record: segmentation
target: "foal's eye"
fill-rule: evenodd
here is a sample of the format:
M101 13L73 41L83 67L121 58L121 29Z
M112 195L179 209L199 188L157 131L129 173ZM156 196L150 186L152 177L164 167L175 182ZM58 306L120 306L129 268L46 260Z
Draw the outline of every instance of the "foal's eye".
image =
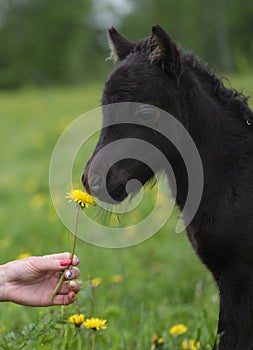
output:
M159 113L157 109L150 107L144 107L140 109L137 114L138 117L142 123L149 124L154 123L157 119L159 115Z

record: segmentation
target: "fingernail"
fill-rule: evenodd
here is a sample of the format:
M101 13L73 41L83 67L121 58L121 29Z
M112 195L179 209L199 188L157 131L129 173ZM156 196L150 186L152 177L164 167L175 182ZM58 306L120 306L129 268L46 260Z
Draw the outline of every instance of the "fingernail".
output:
M68 260L64 260L60 262L60 266L67 266L71 264L71 260L70 259Z
M73 290L71 293L71 298L74 299L75 299L75 292Z
M68 272L67 270L65 274L66 278L70 278L74 275L72 270L68 270Z
M76 256L75 257L75 263L78 265L80 262L79 258Z
M74 289L77 285L77 283L76 282L72 280L72 281L69 282L70 287Z

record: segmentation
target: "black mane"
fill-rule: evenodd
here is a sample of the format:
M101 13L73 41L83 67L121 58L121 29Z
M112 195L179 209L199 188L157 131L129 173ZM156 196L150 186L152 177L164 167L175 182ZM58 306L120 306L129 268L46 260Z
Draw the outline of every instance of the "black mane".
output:
M225 86L223 81L230 83L228 79L223 77L218 77L214 70L209 68L208 64L190 51L185 51L181 53L181 54L184 71L189 71L193 72L202 79L208 82L211 86L213 90L214 95L222 102L239 113L247 124L249 125L253 124L253 113L249 107L248 102L250 97L243 94L243 92L240 92L233 88Z

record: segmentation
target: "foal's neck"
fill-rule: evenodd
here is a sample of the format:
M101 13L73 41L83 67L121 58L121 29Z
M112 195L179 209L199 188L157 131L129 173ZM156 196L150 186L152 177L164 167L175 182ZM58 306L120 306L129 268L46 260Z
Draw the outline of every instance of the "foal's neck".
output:
M235 90L226 88L221 80L207 71L196 69L196 71L190 71L186 72L182 84L183 95L186 96L189 120L189 131L200 152L205 156L210 153L218 159L226 154L233 152L234 155L238 154L246 148L252 143L253 129L253 114L248 106L246 98ZM252 125L247 125L251 123L252 117ZM240 143L240 149L237 148Z
M209 200L215 196L215 191L220 192L224 189L223 179L227 176L226 186L228 186L228 190L235 178L240 178L248 167L249 162L253 163L253 126L247 126L245 119L245 115L250 116L252 113L247 104L246 100L242 100L236 97L232 97L232 90L226 89L222 83L214 77L188 70L182 77L180 94L182 111L183 109L188 120L188 130L200 154L204 172L204 191L205 199ZM184 203L187 190L185 184L187 177L181 169L179 169L179 181L181 181L179 197L179 204ZM213 183L217 184L214 189Z

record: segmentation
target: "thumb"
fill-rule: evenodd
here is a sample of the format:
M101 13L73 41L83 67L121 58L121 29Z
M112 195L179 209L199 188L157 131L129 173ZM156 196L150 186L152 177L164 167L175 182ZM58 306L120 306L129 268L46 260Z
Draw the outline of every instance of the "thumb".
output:
M38 261L36 261L36 265L39 271L45 272L48 271L60 271L66 269L70 264L71 266L71 260L69 259L61 260L57 260L53 259L49 256L45 256L41 257L37 257Z

